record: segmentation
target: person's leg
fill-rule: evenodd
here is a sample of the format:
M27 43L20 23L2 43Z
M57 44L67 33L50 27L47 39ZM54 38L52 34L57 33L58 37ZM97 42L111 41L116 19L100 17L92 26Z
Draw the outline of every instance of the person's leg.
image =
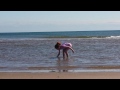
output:
M63 49L63 58L65 58L65 49Z
M65 49L65 53L67 57L69 56L67 51L69 50L67 49Z

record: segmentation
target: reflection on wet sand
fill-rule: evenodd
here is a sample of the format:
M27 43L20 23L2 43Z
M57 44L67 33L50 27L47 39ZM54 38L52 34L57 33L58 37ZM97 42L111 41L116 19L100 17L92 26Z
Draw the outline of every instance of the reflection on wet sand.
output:
M68 69L65 67L69 67L68 66L69 59L67 58L62 58L58 57L57 64L58 68L58 72L68 72Z

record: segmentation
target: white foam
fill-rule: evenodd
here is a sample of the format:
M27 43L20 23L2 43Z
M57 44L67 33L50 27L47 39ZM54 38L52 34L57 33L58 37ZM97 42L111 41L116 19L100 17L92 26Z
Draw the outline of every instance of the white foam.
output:
M120 39L120 36L109 36L111 37L107 37L105 38L112 39Z
M75 73L82 72L120 72L120 69L96 69L98 70L94 69L87 69L85 70L68 70L65 72L71 72L72 73L77 72ZM56 72L64 72L61 70L1 70L0 72L23 72L36 73L43 73Z

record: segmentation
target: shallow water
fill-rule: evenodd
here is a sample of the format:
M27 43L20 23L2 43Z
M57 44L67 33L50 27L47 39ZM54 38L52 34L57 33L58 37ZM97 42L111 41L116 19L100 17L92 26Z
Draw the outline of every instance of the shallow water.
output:
M101 71L119 71L120 69L120 39L98 38L53 38L30 38L23 39L17 38L19 39L0 39L0 71L4 71L15 72L13 71L22 72L20 71L27 72L77 72L94 71L92 72ZM73 52L69 50L68 52L69 54L69 58L63 59L62 54L62 50L59 58L56 57L58 53L58 52L54 47L54 46L58 40L59 41L63 43L65 42L69 42L72 43L75 53L71 53Z

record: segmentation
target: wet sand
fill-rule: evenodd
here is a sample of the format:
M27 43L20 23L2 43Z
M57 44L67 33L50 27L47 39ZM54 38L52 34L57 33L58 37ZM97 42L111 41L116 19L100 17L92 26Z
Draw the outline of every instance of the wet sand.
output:
M79 72L75 73L65 72L60 73L56 72L40 73L36 73L22 72L0 72L0 79L120 79L120 72Z

